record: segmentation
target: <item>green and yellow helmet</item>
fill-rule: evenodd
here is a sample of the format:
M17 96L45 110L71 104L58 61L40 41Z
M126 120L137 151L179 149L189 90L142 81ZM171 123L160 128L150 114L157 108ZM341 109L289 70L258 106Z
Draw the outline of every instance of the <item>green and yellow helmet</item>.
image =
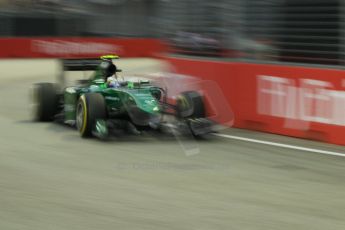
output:
M108 61L112 61L114 59L119 59L119 56L117 55L112 54L110 55L104 55L100 57L101 60Z
M123 70L118 69L116 65L114 64L112 60L115 59L119 59L119 56L117 55L104 55L99 58L103 61L102 62L100 65L101 71L103 72L103 76L107 78L107 77L111 76L115 73L117 72L121 72Z

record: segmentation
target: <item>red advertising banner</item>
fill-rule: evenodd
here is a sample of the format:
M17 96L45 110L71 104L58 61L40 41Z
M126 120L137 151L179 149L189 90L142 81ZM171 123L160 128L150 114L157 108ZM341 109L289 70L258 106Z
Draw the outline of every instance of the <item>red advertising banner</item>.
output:
M235 114L235 127L251 129L303 138L324 141L345 146L345 71L341 70L271 65L240 63L200 61L175 58L167 58L177 73L190 75L217 82Z
M163 44L157 39L144 39L136 38L130 39L100 38L76 38L0 38L0 58L84 58L95 57L106 54L112 54L114 53L124 57L142 57L155 56L156 54L161 52L165 49Z

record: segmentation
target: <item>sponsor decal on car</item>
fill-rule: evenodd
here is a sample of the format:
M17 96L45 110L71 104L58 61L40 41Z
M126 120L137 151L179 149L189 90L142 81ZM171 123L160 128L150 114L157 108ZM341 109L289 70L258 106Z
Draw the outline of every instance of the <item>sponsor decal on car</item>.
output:
M121 100L117 97L106 96L105 99L107 100L118 101Z

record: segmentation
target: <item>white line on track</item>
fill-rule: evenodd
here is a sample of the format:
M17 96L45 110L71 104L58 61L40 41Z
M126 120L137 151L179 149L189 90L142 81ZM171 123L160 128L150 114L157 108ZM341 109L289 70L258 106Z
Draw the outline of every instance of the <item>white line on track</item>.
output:
M277 143L275 142L265 141L254 139L236 136L224 134L215 133L214 135L221 137L238 140L261 144L274 146L283 148L299 150L308 152L317 153L335 156L345 157L345 153L341 153L337 152L322 150L311 148L302 147L293 145Z

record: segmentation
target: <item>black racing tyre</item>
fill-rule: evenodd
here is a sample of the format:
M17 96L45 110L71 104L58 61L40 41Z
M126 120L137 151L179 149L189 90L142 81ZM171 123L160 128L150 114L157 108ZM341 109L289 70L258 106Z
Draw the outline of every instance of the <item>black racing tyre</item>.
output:
M177 110L178 116L179 116L183 118L201 118L205 117L205 109L203 97L198 92L194 91L188 91L180 94L177 99Z
M106 119L107 114L106 111L106 105L104 97L101 94L97 93L89 93L81 95L78 101L76 109L76 125L79 132L82 137L91 137L92 135L92 131L95 125L96 120L99 119Z
M54 115L57 113L58 105L58 97L56 85L52 83L38 83L34 85L32 94L33 100L33 117L35 121L50 121L54 119Z

